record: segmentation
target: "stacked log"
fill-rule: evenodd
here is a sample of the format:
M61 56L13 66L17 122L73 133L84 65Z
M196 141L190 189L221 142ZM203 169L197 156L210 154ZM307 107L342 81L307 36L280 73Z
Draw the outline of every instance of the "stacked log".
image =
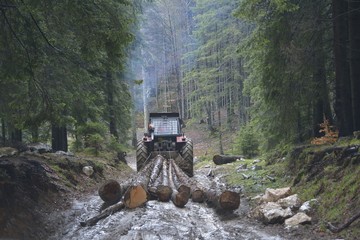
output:
M218 189L206 188L200 184L183 172L173 159L168 160L160 155L158 155L141 169L134 178L120 185L115 180L107 181L99 190L99 194L105 203L116 204L107 208L96 216L86 221L81 222L81 226L91 226L101 219L111 214L124 208L136 208L141 206L151 199L166 202L171 200L176 207L183 208L187 204L190 198L195 202L201 203L206 202L210 206L219 209L232 211L238 208L240 203L240 194L229 191L219 191ZM118 202L121 198L122 200Z

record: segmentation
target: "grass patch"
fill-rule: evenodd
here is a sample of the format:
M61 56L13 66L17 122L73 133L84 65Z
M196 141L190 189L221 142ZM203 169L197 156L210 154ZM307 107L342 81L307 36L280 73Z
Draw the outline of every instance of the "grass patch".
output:
M272 165L267 165L266 161L262 161L258 163L254 163L254 159L247 159L243 161L238 161L230 164L226 164L228 174L226 177L227 183L231 186L243 186L245 193L251 196L259 194L264 192L266 188L278 188L288 186L291 179L290 177L286 177L284 170L284 162L280 162L276 164ZM247 170L237 170L241 165L247 165ZM257 170L251 170L254 165L261 167L263 169ZM244 178L243 174L251 177L247 179ZM271 181L268 177L269 176L275 179L275 181Z

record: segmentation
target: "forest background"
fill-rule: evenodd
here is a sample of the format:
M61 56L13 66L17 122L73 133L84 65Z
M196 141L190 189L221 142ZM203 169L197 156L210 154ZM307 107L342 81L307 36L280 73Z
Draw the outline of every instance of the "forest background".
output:
M360 32L356 30L360 23L360 2L337 0L306 1L290 0L156 0L152 1L104 0L55 2L49 1L10 0L0 2L0 119L2 144L6 145L24 142L51 142L54 150L68 150L69 136L73 151L87 149L96 152L100 149L108 148L121 151L129 139L136 140L136 120L139 112L146 112L155 111L176 111L191 124L204 121L210 131L218 136L222 153L222 133L239 131L239 151L264 152L290 144L304 143L323 135L320 125L326 119L332 132L339 132L339 136L349 136L360 129ZM243 143L251 143L250 148Z

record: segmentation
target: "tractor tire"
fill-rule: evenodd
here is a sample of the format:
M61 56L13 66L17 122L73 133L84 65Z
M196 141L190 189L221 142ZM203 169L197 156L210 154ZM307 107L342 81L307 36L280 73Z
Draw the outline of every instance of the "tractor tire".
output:
M137 171L139 171L145 166L147 158L148 158L148 151L146 146L143 141L140 140L139 142L138 140L136 152L136 157Z
M183 147L180 152L180 154L185 161L185 164L182 166L181 167L184 172L190 177L194 176L193 175L193 145L192 140L188 139L187 139L186 143Z

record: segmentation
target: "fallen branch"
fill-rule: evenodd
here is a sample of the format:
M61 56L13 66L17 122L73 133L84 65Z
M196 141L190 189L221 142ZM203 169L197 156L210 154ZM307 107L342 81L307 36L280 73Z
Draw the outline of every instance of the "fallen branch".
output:
M353 222L359 218L360 218L360 212L359 212L353 216L349 219L342 225L340 227L336 227L329 222L327 223L327 227L330 231L334 233L338 233L340 232L351 225Z
M118 203L109 207L99 214L85 221L80 222L80 224L82 227L89 226L93 226L100 220L107 217L108 216L113 214L114 213L119 211L125 207L124 201L123 203L122 201Z

